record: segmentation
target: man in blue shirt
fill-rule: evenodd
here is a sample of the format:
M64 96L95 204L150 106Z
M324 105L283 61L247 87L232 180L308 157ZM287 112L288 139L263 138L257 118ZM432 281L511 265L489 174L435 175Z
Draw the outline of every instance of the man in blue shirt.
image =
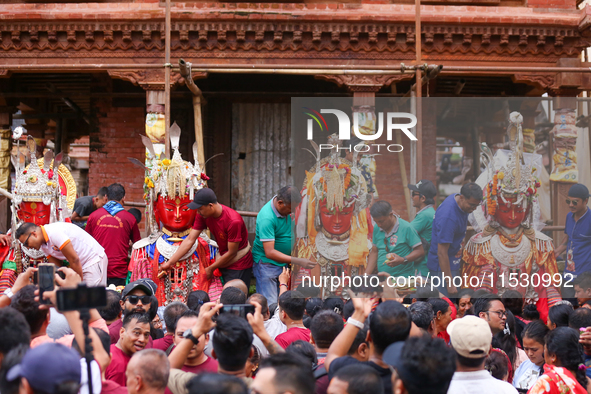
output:
M571 279L578 276L582 273L591 271L591 215L588 208L589 192L588 188L582 184L575 184L569 189L568 196L566 200L570 211L566 216L565 232L566 236L563 243L554 250L557 257L565 251L567 251L565 271L565 282L570 282L570 287L563 287L562 292L563 298L574 298L574 290Z
M283 272L283 268L289 264L296 264L307 269L313 268L316 263L304 258L291 257L292 241L292 222L291 218L292 204L296 205L300 203L294 199L300 197L295 189L293 195L291 186L286 186L279 190L277 194L258 212L256 223L256 235L253 245L252 252L254 260L253 271L256 281L257 292L265 296L269 305L277 302L279 291L279 275Z
M427 264L431 276L450 277L458 276L460 269L460 260L455 258L459 251L466 232L468 215L476 209L480 204L483 196L481 187L475 183L468 183L463 185L459 194L448 196L441 205L437 208L432 226L432 235ZM446 279L445 286L438 286L440 292L448 296L457 293L457 288Z

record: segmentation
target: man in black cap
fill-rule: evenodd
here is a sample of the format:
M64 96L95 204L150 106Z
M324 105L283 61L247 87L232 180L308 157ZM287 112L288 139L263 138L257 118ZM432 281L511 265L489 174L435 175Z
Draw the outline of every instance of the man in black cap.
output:
M170 259L158 267L162 271L168 270L188 252L190 248L197 240L202 231L208 228L219 247L219 254L213 264L206 268L207 278L211 279L215 270L219 269L225 282L235 279L240 279L249 287L252 274L253 259L246 226L241 216L234 210L217 202L217 198L212 189L204 188L195 193L193 202L188 205L189 208L197 210L199 214L196 216L193 228Z
M415 261L415 271L425 277L428 275L427 260L431 241L432 225L435 214L434 204L435 204L434 198L437 193L437 189L433 183L429 180L424 179L415 184L408 185L412 195L412 204L417 210L416 215L411 224L421 239L425 251L425 255L422 259Z
M565 282L571 282L571 286L562 288L562 294L563 298L574 298L574 287L572 287L572 279L583 273L591 271L591 215L587 206L589 198L589 189L584 185L579 183L573 185L569 190L566 201L570 211L566 217L564 242L554 250L556 258L566 250L567 251L565 271L564 270Z
M29 394L76 394L79 390L81 379L81 368L80 357L74 350L70 349L63 345L55 343L47 343L32 349L27 352L20 363L11 368L7 373L6 378L9 382L21 378L21 392Z
M111 343L114 344L119 340L120 332L125 315L133 313L148 313L151 305L151 298L156 291L157 287L155 283L152 280L143 278L128 284L121 293L121 299L120 304L123 312L121 318L113 322L109 327L109 331L111 338ZM152 348L152 341L150 337L150 341L147 347Z

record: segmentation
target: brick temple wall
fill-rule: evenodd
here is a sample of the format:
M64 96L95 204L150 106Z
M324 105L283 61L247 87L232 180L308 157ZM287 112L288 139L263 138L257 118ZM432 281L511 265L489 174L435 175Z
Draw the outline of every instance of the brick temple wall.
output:
M102 186L108 186L113 183L120 183L125 187L126 193L125 200L129 202L143 202L143 187L144 175L143 171L129 161L127 157L133 157L142 160L145 156L145 149L138 134L144 133L144 125L145 121L144 108L138 107L113 107L108 100L96 101L94 108L96 124L91 131L90 136L89 194L95 194ZM145 217L140 224L140 232L144 229Z

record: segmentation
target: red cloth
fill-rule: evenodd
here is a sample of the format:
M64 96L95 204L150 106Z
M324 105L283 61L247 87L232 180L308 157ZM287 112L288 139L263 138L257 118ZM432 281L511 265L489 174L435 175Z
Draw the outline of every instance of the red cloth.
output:
M120 335L120 330L122 327L122 319L117 319L108 327L112 345L116 344L118 342Z
M126 388L110 380L106 380L102 382L102 387L101 394L127 394L128 392Z
M449 344L450 342L450 337L447 331L440 331L442 332L438 332L437 337L440 338L444 340L446 344Z
M111 357L111 362L107 368L105 372L105 376L106 380L110 380L122 386L126 387L126 369L131 357L127 355L120 349L115 345L111 345L110 349Z
M207 357L206 361L199 365L195 366L188 366L184 365L181 369L183 371L197 374L205 372L206 373L218 373L218 361L210 357ZM173 394L167 387L164 394Z
M203 372L218 373L218 361L210 357L207 357L206 361L199 365L195 366L190 366L184 365L181 369L182 371L189 372L197 374Z
M298 340L303 340L309 343L310 339L310 330L305 328L296 327L292 327L285 332L277 336L275 340L284 350L292 343Z
M579 394L583 394L587 393L587 389L579 383L570 371L566 370L565 368L544 364L544 373L528 391L529 394L561 394L566 393Z
M454 303L448 298L444 296L441 298L446 301L450 306L452 308L451 317L452 321L456 319L457 315L457 309Z
M120 211L114 217L103 208L99 208L90 215L87 222L86 230L105 250L108 259L107 278L126 278L128 270L128 261L129 241L136 242L141 239L140 233L138 227L137 222L134 216L125 210Z
M220 203L222 207L222 214L217 218L204 218L197 213L193 227L195 230L204 230L208 228L218 245L221 256L228 252L228 242L239 242L239 250L248 246L248 232L243 219L236 211ZM233 264L223 268L234 270L243 270L253 267L253 260L252 253L249 251L244 257Z
M166 352L169 347L174 343L174 336L172 335L165 335L163 338L157 339L153 341L153 345L152 348L157 349L159 349Z
M536 308L538 311L540 315L540 320L543 322L547 322L548 320L549 307L547 298L539 298L539 299L536 304Z

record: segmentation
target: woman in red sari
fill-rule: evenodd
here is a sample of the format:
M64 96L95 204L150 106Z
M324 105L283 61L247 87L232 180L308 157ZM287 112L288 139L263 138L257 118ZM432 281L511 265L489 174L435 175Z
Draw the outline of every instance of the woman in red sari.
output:
M530 389L527 394L587 394L587 378L585 372L583 350L579 342L579 337L577 332L573 329L566 327L559 327L547 333L544 352L545 360L544 373Z

